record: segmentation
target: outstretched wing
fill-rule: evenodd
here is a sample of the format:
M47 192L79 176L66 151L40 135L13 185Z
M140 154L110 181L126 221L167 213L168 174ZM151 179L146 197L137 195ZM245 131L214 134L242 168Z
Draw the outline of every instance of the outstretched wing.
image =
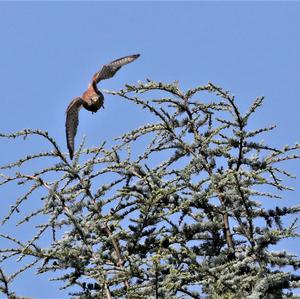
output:
M141 54L133 54L135 55L131 55L120 58L113 61L108 64L104 65L101 70L96 73L93 77L93 82L95 82L97 84L99 81L113 77L115 74L122 66L132 62L137 59L140 55Z
M79 111L82 106L84 102L82 98L78 97L75 97L71 102L68 107L66 111L66 121L65 125L66 129L66 134L67 144L71 160L72 158L73 160L74 146L74 139L77 132L77 128L79 123Z

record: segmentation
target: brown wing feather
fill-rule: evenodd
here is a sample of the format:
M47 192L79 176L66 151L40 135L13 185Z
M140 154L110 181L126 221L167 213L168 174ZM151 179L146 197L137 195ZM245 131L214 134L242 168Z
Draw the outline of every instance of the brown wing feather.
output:
M113 77L115 74L122 66L132 62L137 59L140 55L141 54L133 54L135 55L131 55L123 57L122 57L113 61L108 64L104 65L101 70L96 73L93 77L93 81L96 83L100 82L99 81Z
M77 128L79 123L79 111L82 106L84 102L82 98L78 97L74 99L73 99L69 105L66 111L66 123L65 125L66 129L66 133L67 145L69 150L70 158L73 159L74 147L74 139L77 132Z

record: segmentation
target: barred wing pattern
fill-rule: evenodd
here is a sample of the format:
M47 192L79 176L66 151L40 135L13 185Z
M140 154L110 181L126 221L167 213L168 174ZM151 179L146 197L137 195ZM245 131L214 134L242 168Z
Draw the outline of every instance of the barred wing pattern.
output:
M74 139L77 132L77 128L79 123L79 111L82 106L84 102L82 98L78 97L77 97L72 100L67 109L66 112L67 113L66 122L65 127L66 125L66 131L67 145L69 150L70 158L73 159L74 147Z
M115 74L122 66L132 62L140 56L140 54L133 54L135 55L131 55L120 58L113 61L108 64L104 65L101 70L96 73L93 77L93 80L96 84L102 80L110 78L114 76Z

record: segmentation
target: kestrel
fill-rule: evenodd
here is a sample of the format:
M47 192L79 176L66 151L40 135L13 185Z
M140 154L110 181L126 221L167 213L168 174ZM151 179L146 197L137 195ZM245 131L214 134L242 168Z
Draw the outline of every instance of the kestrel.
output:
M102 80L110 78L114 76L115 74L122 66L132 62L140 56L140 54L135 54L120 58L109 63L103 66L101 70L94 74L91 82L88 86L88 89L83 93L81 97L77 97L72 100L68 106L66 112L66 132L67 144L71 160L73 159L74 147L74 140L79 122L79 110L83 107L88 110L92 112L97 112L103 105L104 97L97 87L97 83L98 83Z

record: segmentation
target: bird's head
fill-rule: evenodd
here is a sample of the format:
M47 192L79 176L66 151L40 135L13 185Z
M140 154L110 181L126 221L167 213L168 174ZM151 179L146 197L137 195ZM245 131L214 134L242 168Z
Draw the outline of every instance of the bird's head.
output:
M90 99L90 103L91 105L96 104L99 102L100 98L100 96L96 94L97 95L93 95Z
M96 93L98 94L93 94L89 99L89 105L94 112L95 112L101 108L103 106L104 98L102 94L103 93Z

